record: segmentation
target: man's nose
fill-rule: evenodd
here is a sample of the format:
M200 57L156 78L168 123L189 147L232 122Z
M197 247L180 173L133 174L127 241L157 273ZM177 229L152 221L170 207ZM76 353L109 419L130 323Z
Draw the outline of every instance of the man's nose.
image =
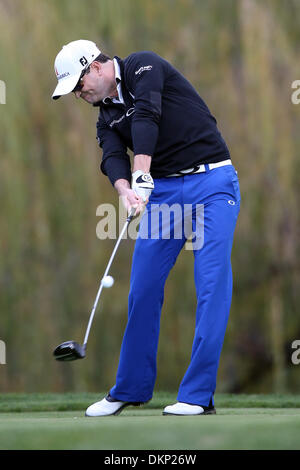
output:
M81 91L77 90L79 91L75 91L75 96L77 99L81 97Z

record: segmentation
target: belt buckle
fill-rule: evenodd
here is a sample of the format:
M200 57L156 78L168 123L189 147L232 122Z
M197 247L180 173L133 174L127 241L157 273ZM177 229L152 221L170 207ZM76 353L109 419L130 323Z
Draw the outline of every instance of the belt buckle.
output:
M205 165L201 164L199 164L191 168L184 170L179 170L179 172L167 176L172 177L176 177L188 175L197 173L202 172L201 169L201 167L204 167L204 170L202 171L205 171Z

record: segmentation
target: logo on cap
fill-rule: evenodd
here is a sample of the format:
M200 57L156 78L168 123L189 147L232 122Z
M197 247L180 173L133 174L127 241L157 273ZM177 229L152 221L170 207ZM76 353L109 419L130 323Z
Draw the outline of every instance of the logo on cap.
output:
M64 72L66 73L63 73L57 76L58 81L59 80L66 77L70 75L70 73L68 72Z
M84 56L80 58L79 61L80 62L82 66L84 66L88 64L88 62L85 56Z

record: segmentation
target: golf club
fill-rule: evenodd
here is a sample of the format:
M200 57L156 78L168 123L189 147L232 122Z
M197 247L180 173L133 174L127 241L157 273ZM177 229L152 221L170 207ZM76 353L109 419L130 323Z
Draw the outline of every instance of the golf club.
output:
M135 213L136 208L132 208L127 218L123 228L120 234L113 251L100 284L97 294L90 316L84 339L83 346L73 340L64 342L56 347L53 353L56 360L61 361L71 361L84 358L86 354L86 348L89 335L97 305L100 297L100 295L104 286L102 281L107 277L110 268L119 245L122 238L129 224L133 218Z

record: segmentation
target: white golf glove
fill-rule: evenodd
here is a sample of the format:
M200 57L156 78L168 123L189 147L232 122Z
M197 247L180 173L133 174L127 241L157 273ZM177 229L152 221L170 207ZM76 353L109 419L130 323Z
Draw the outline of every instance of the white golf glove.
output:
M133 191L134 190L136 194L142 198L145 203L149 198L153 189L154 189L154 183L150 173L145 173L140 170L136 170L132 175L132 183L131 187Z

